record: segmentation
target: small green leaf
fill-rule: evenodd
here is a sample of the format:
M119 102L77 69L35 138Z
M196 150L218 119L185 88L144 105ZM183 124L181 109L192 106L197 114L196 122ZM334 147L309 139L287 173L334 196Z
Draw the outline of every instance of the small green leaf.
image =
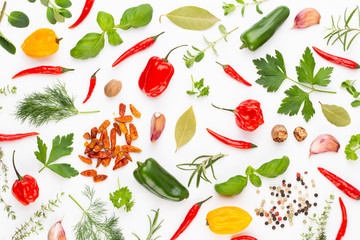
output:
M52 147L47 164L49 164L64 156L69 155L72 153L73 149L74 148L70 147L73 143L73 140L74 134L72 133L65 136L60 137L59 135L54 138L52 143Z
M0 32L0 45L7 51L12 54L15 54L16 52L16 47Z
M227 34L227 32L225 26L221 24L220 26L219 24L219 31L223 34Z
M219 184L215 184L215 190L218 194L229 197L232 196L239 194L240 194L247 185L248 178L240 175L239 175L232 177L225 182Z
M195 62L200 62L204 57L205 53L202 51L200 52L199 52L195 59Z
M127 9L123 14L119 25L115 26L117 27L126 30L130 28L136 28L140 27L145 26L150 23L152 19L153 11L153 9L150 4L141 4L141 5Z
M40 137L37 137L37 144L39 151L34 152L34 153L36 157L41 163L45 164L47 159L47 147L46 145Z
M358 155L356 153L357 150L359 150L360 140L360 134L356 134L358 135L352 135L350 139L348 144L346 145L345 149L344 153L345 152L347 160L354 160L354 161L358 159Z
M259 4L256 4L256 10L259 14L263 14L263 13L260 9Z
M224 9L224 15L226 16L230 13L235 11L236 10L236 6L234 4L230 4L224 3L225 4L221 7Z
M54 19L58 22L62 23L66 21L65 20L64 16L63 16L59 13L59 9L54 9Z
M29 24L29 20L28 16L24 13L19 11L14 11L12 12L11 12L8 18L8 22L13 26L19 28L24 28L28 26Z
M235 1L241 4L244 4L244 1L242 0L237 0Z
M290 161L288 157L286 156L284 156L280 159L275 159L266 163L265 163L259 167L255 172L264 177L270 178L274 178L284 173L287 169L290 163Z
M254 173L255 171L255 169L253 167L249 166L248 166L245 172L246 175L248 176Z
M107 31L108 40L109 44L116 46L117 45L119 45L124 42L123 41L120 36L116 31L116 29L113 30L108 32Z
M245 7L244 5L241 9L241 13L242 17L244 17L245 11Z
M190 107L187 111L186 110L178 120L176 124L175 130L176 150L177 151L179 147L183 146L185 144L190 141L193 136L195 135L196 127L196 120L194 112L192 107Z
M61 8L63 9L60 9L58 10L59 14L66 18L71 18L72 16L71 12L69 10L65 9Z
M113 30L115 25L113 16L111 14L101 11L99 11L97 17L97 22L102 30L105 31L109 31Z
M37 1L35 0L28 0L28 2L29 2L33 3Z
M54 12L53 8L49 7L47 9L47 17L48 21L52 24L56 24L57 21L55 20L54 16Z
M69 164L62 163L60 164L52 164L46 167L48 168L59 175L65 178L69 178L77 176L79 173L77 170L70 166L72 165Z
M55 3L59 6L63 8L67 8L71 6L72 4L70 0L55 0Z
M352 107L356 107L360 106L360 100L354 100L351 104Z
M249 177L250 182L256 187L261 187L262 183L261 179L260 178L260 177L253 173L254 174L250 174Z
M83 38L79 40L75 47L70 51L71 56L75 58L84 59L92 58L97 56L103 48L105 43L105 39L104 34L94 33L87 33Z
M48 7L49 3L49 0L40 0L41 4L47 7Z
M341 127L343 127L348 125L351 123L351 119L347 111L343 108L335 105L321 104L322 111L324 115L328 121L336 126Z

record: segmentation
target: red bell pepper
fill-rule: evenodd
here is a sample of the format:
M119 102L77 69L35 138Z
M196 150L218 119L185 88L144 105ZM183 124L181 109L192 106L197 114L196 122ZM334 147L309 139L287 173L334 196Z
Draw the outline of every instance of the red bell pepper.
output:
M168 62L168 58L171 52L176 49L187 45L182 45L172 49L166 56L165 58L161 58L156 56L151 57L148 62L139 79L138 85L142 92L144 92L147 96L152 97L156 97L165 91L174 73L174 68L172 64Z

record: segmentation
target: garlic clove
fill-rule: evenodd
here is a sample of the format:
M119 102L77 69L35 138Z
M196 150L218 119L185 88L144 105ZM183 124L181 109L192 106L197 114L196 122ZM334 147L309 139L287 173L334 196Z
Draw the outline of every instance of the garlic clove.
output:
M298 29L306 28L313 25L321 23L320 22L321 16L317 10L313 8L305 8L297 14L294 20L294 24L293 28L300 28Z
M311 143L310 147L310 151L309 158L312 154L313 155L326 152L338 152L340 145L336 138L334 136L327 134L324 134L320 135Z
M163 131L166 123L166 121L165 116L161 113L158 112L154 113L151 120L150 139L153 144L158 138L159 138Z
M50 229L48 233L48 240L66 240L66 236L65 232L61 223L63 219L61 219L53 225Z

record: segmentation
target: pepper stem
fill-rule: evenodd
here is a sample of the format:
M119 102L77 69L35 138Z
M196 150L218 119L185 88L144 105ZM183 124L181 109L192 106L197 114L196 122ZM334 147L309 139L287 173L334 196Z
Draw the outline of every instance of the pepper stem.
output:
M244 42L240 47L240 50L244 48L247 48L247 46Z
M23 178L19 173L16 168L15 166L14 159L15 153L15 149L13 152L12 160L14 169L16 174L18 178L19 181L20 179L20 182Z
M229 111L233 112L236 111L232 109L222 108L218 107L213 104L211 104L212 106L218 109Z
M168 54L167 54L165 58L162 59L167 62L168 62L168 58L171 52L178 48L183 47L188 45L185 44L183 45L181 45L174 48L170 50Z
M56 38L56 40L55 40L58 45L59 43L59 42L64 38Z
M213 197L211 196L206 199L200 202L196 203L199 207L202 207L200 206L211 198Z
M165 33L164 31L159 34L154 36L152 36L153 41L155 42L157 38L161 35Z
M74 71L75 69L66 68L62 67L61 69L62 73L64 73L70 71Z
M137 161L137 163L138 167L142 167L144 164L144 163Z
M220 67L221 65L224 70L227 68L227 65L223 64L220 63L216 61L216 63L220 65Z
M100 69L100 67L91 77L92 79L96 78L96 75Z

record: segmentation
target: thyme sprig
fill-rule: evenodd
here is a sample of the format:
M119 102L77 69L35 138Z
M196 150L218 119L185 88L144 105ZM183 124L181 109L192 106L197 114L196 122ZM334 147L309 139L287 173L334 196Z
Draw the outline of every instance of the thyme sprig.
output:
M1 191L4 193L9 189L7 176L8 170L8 169L7 165L3 162L2 158L4 154L3 153L0 146L0 162L2 174L0 175L3 176L3 179L2 179L4 182L1 187ZM4 209L7 213L9 218L13 220L17 219L16 218L15 212L11 209L12 207L12 206L6 203L3 197L0 192L0 203L3 203L4 205Z
M17 87L16 86L12 86L11 89L9 85L5 86L7 87L0 88L0 94L2 94L6 96L8 95L6 94L15 94L17 90Z
M333 15L331 18L332 22L332 27L324 29L331 32L325 36L324 39L327 39L327 45L329 45L332 39L332 41L331 45L335 45L333 44L340 41L343 46L344 51L348 50L351 45L355 39L360 33L360 20L359 20L358 27L352 26L350 26L351 21L355 15L358 15L357 19L359 19L360 19L360 10L358 6L349 14L351 15L347 16L347 7L342 18L341 14L336 22ZM342 20L344 21L343 26L340 26L340 21Z
M100 198L95 198L95 190L87 185L82 193L89 201L89 206L87 209L83 208L70 194L69 196L79 207L83 212L82 218L80 220L74 227L75 235L77 240L81 240L85 239L90 240L106 239L117 240L123 240L124 238L122 234L120 229L117 227L119 218L112 215L110 218L106 217L107 211L105 208L106 204L99 199Z
M224 14L225 16L234 11L238 8L241 8L241 15L244 16L245 12L245 8L248 6L254 5L256 6L256 10L259 14L263 14L259 6L261 4L268 1L269 0L254 0L251 2L246 2L246 3L242 0L235 0L240 4L238 5L231 4L224 2L222 7L224 11Z
M227 156L227 154L223 154L219 153L220 154L212 155L203 155L199 156L192 161L191 163L185 163L176 165L179 169L189 171L193 171L189 179L188 186L189 187L195 175L197 175L196 179L196 187L200 187L199 186L201 179L202 179L207 182L211 183L211 182L206 175L206 169L210 167L214 179L216 180L213 164L220 159L225 156ZM205 158L201 163L196 163L196 161Z
M64 83L59 82L51 87L47 86L44 90L44 93L34 92L26 96L23 100L19 102L17 106L17 110L15 114L16 118L22 121L28 120L31 125L39 126L47 123L51 121L59 121L72 116L76 115L80 113L95 113L100 111L96 111L82 112L78 111L74 105L75 98L69 96L66 90Z
M40 209L35 212L33 216L29 218L29 220L24 223L18 228L16 228L16 230L14 234L11 239L14 240L20 240L24 239L28 237L33 233L39 234L37 232L44 229L42 222L43 220L47 218L47 214L50 212L54 212L54 208L58 207L61 202L60 199L64 194L64 192L60 193L62 194L57 194L55 200L49 200L48 202L41 205Z
M161 225L164 220L161 220L160 223L157 224L158 219L159 215L159 209L155 210L151 210L155 213L153 220L152 221L149 215L147 215L149 222L150 227L149 232L147 236L146 240L155 240L161 237L162 236L158 236L154 238L152 238L156 231L160 229L158 228L161 228ZM137 234L133 233L132 233L138 240L142 240L141 239Z

